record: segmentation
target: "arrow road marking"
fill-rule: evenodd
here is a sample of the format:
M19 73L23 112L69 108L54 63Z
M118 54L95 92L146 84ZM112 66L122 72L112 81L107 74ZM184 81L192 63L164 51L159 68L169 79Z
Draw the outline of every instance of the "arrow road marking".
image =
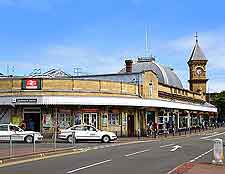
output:
M96 163L86 166L73 170L67 172L67 174L69 174L82 170L92 167L103 164L109 162L113 161L111 160L107 160L100 162Z
M177 149L182 148L181 146L177 145L173 146L173 149L169 150L172 152L176 151Z

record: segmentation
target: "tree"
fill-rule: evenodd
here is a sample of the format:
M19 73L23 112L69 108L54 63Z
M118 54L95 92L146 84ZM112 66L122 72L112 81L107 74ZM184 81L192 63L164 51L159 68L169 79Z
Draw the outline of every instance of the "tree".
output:
M220 120L221 118L224 119L225 119L225 91L221 91L223 92L217 94L214 99L215 101L216 106L218 107L219 116Z

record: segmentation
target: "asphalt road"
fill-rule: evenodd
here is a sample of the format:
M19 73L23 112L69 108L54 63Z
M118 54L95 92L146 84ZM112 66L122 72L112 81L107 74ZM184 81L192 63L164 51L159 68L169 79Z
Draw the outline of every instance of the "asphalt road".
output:
M42 173L55 174L100 174L104 173L111 174L128 174L146 173L163 174L167 173L179 165L185 162L194 161L201 162L199 161L207 162L211 162L213 142L212 140L216 138L221 138L225 139L225 128L223 131L206 135L199 135L176 139L170 139L158 141L151 141L139 143L137 144L121 145L120 146L113 144L102 145L97 148L79 154L54 158L26 163L7 167L0 168L0 174L38 174Z

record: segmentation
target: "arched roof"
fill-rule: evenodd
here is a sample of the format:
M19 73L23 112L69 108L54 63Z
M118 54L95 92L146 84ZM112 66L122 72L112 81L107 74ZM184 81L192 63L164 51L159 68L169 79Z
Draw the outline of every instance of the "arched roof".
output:
M140 72L150 70L154 72L157 75L159 82L168 85L173 86L179 88L183 88L183 86L180 80L174 71L170 68L162 65L154 61L156 60L152 59L145 59L143 60L139 59L138 61L132 64L132 72ZM122 73L126 71L126 68L124 68L119 72Z

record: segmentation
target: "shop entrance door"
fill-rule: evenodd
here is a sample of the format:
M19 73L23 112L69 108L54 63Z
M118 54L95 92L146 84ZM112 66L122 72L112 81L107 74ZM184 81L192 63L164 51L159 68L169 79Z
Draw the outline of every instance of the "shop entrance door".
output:
M91 125L97 128L97 113L84 113L83 116L83 124Z
M128 115L127 122L128 122L127 126L128 124L127 130L128 128L128 136L130 137L134 136L134 116L132 115Z
M41 126L41 117L40 108L25 108L24 111L24 120L26 123L26 130L28 130L40 132Z

